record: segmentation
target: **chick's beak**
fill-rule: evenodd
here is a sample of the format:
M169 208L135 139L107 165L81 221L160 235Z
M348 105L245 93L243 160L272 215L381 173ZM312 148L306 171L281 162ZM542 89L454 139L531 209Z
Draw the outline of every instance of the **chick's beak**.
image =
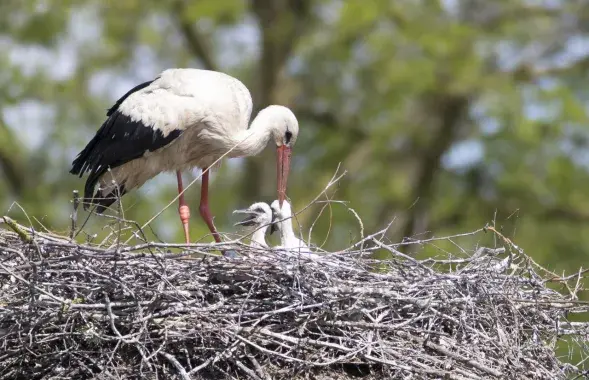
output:
M273 209L272 212L272 218L269 230L269 234L271 235L276 231L278 230L276 223L277 216L275 211Z
M235 214L244 214L248 215L245 219L241 221L234 224L234 226L239 226L237 225L245 226L249 226L253 225L257 215L256 213L250 210L246 209L241 209L243 210L236 210L232 213Z
M286 196L286 194L288 177L290 168L291 154L291 148L286 146L287 145L283 145L277 148L277 188L279 204L281 208Z
M277 227L275 223L272 223L270 227L269 234L271 235L276 231L278 230Z

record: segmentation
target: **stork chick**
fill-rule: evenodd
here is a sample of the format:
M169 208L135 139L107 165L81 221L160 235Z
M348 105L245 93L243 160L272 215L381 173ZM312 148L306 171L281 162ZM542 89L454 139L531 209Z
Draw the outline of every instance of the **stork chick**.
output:
M276 229L280 232L281 245L274 248L276 249L284 249L299 252L311 253L310 249L304 241L296 237L292 225L292 213L290 204L286 199L280 208L280 200L275 200L271 205L273 222L270 233L272 234Z
M269 205L264 202L259 202L253 204L246 209L235 210L233 214L247 214L248 216L243 220L235 224L235 226L245 226L252 233L250 246L257 247L269 248L265 240L265 235L268 228L272 222L272 211Z

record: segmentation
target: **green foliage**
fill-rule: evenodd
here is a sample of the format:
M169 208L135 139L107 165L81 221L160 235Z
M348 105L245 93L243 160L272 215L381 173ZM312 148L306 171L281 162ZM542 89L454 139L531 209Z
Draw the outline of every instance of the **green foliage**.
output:
M43 1L4 1L0 6L0 46L7 55L0 56L0 103L3 107L0 128L0 204L5 211L15 201L48 228L67 232L71 190L81 188L84 182L68 173L71 161L104 120L106 109L127 89L169 67L210 67L237 75L249 86L260 109L261 102L287 104L297 113L301 128L288 192L298 210L322 191L340 161L348 174L329 195L347 201L347 205L333 204L320 215L311 235L315 243L339 250L361 235L356 218L346 207L354 208L363 219L365 233L374 232L395 219L389 232L391 238L438 236L472 230L494 221L540 262L555 269L574 269L589 258L589 235L584 233L589 221L587 95L582 83L588 71L584 57L572 56L570 43L588 38L581 15L589 10L585 1L564 2L547 9L523 0L486 2L472 0L462 2L402 1L245 1L181 0L157 1L124 0L103 2L95 0ZM269 150L259 159L236 160L213 175L212 208L221 231L234 232L231 210L259 200L273 201L275 181ZM126 218L144 223L175 197L174 176L164 173L141 191L129 195L123 202ZM182 239L175 203L152 223L155 234L170 241ZM186 195L192 207L192 236L204 236L209 232L198 217L198 181ZM319 203L298 216L306 232L323 206ZM476 144L474 159L458 155L458 147L467 142ZM52 111L30 125L28 115L36 115L39 105ZM103 220L93 217L89 224L101 237ZM25 216L14 206L9 213L21 221Z

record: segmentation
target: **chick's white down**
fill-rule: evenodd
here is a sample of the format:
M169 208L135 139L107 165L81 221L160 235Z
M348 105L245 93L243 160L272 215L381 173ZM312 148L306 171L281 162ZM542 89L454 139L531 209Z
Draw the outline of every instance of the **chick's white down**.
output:
M254 247L260 247L267 248L268 246L265 239L265 235L268 228L272 222L272 211L269 205L264 202L258 202L253 204L246 209L240 210L235 210L233 214L245 214L249 216L234 225L244 226L247 232L252 233L250 245Z
M305 242L296 236L293 230L291 204L285 199L281 208L277 199L271 205L273 217L273 224L279 232L281 241L281 245L274 248L277 249L284 249L303 252L310 252L309 248Z

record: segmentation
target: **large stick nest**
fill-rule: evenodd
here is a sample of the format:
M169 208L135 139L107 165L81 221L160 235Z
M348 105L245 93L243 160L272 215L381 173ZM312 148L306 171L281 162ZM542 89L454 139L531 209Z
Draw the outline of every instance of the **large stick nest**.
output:
M561 379L582 374L582 369L557 358L555 345L564 338L572 351L587 354L587 324L567 321L567 315L587 312L587 304L576 300L581 273L562 279L542 270L506 238L505 247L462 250L435 259L417 260L398 251L399 246L386 244L371 236L350 249L336 253L314 256L236 248L241 257L233 260L211 254L213 245L196 244L184 249L182 258L163 243L103 248L91 245L81 245L57 236L37 233L6 218L5 223L18 233L0 229L0 379L78 378L215 379L224 378L255 379L289 378L302 379L372 378L411 379ZM388 250L393 258L387 261L370 260L368 254L376 249ZM546 286L552 283L561 284L571 292L559 292ZM185 256L198 251L200 258Z

